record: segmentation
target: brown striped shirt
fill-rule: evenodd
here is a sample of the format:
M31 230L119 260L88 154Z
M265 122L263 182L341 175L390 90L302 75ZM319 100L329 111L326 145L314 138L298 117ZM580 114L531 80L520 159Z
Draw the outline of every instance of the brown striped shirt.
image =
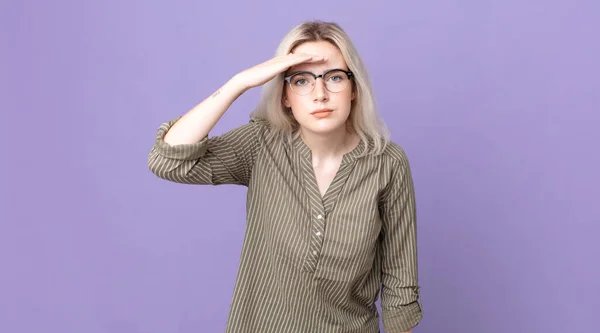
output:
M422 316L417 275L416 218L413 184L409 164L404 150L391 142L382 155L358 157L367 143L362 141L356 148L344 156L337 174L323 197L319 192L311 160L311 151L299 137L291 145L272 130L266 121L254 118L247 123L220 136L206 137L194 144L170 145L163 141L164 136L178 118L160 125L148 162L150 170L159 177L170 181L191 184L237 184L247 186L247 229L226 330L230 333L377 333L379 329L379 315L374 303L381 294L382 319L386 333L396 333L406 331L417 325Z

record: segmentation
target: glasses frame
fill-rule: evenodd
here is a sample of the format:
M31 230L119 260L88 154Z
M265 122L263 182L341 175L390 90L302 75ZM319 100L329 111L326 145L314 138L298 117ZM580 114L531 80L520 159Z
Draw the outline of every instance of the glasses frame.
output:
M313 73L308 71L302 71L296 72L284 77L284 81L287 82L291 90L295 93L301 96L307 95L313 92L316 84L312 85L312 89L308 93L304 94L300 94L295 91L291 85L291 78L296 75L301 74L307 74L313 76L315 80L315 84L318 78L324 79L327 74L334 71L340 71L346 74L348 78L348 80L352 80L354 77L352 71L342 69L338 68L334 68L326 71L319 75ZM342 91L334 92L328 89L327 84L324 84L325 88L329 91L333 93L338 93Z

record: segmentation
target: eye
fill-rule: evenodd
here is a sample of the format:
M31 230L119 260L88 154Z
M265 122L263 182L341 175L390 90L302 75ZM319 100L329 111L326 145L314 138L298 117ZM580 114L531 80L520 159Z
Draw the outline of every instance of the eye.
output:
M310 77L305 74L300 74L293 76L291 81L292 85L297 86L303 86L308 84L312 81L310 81L311 77Z
M299 79L295 79L292 81L294 85L299 86L305 85L307 82L307 80L303 78L297 78Z

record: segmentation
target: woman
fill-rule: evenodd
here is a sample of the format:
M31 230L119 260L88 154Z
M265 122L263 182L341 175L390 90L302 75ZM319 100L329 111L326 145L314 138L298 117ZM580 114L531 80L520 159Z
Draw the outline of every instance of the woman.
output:
M159 128L154 146L149 157L149 167L158 177L179 183L198 184L240 184L248 187L247 206L247 229L227 327L227 333L288 332L317 333L336 332L377 333L379 328L379 318L375 304L381 287L382 317L386 333L410 332L422 318L417 277L417 256L414 190L408 160L403 150L392 142L377 114L367 72L355 47L339 24L316 21L303 23L290 31L280 44L275 58L239 73L209 97L184 115L164 124ZM248 123L219 136L208 138L208 134L231 104L247 89L265 84L261 101Z

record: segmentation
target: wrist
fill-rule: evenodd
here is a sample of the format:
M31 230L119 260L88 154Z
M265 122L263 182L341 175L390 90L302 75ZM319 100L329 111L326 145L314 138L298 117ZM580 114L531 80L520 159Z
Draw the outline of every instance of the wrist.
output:
M242 94L251 88L251 86L247 83L245 81L239 73L235 75L225 84L225 88L229 89L236 92L238 96Z

